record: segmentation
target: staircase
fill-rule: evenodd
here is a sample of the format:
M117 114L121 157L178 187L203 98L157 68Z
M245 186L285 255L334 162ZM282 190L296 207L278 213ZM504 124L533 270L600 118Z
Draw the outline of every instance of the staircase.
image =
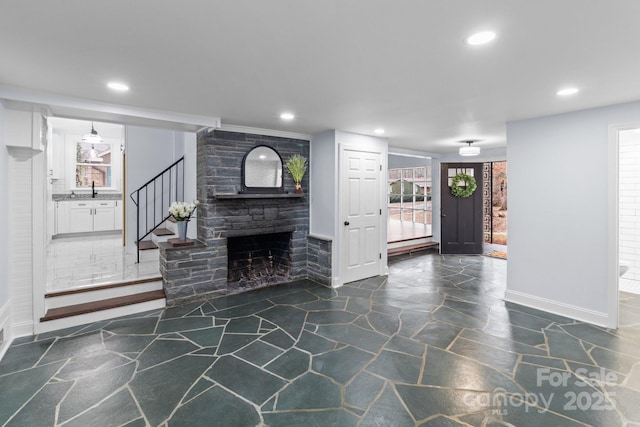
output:
M146 311L164 308L166 304L163 288L162 278L159 276L150 278L135 280L47 293L45 297L46 314L40 319L40 332L46 332L80 325Z
M78 288L62 291L50 292L45 295L45 315L40 318L39 333L47 332L161 308L166 306L162 277L158 275L154 277ZM177 227L167 211L172 202L184 199L184 157L182 157L129 195L136 206L136 230L137 262L140 263L140 250L157 248L159 243L174 237L177 233Z
M136 228L137 262L140 262L140 250L156 249L158 241L166 241L169 234L173 234L175 230L168 230L170 216L167 210L172 202L184 200L184 157L182 157L129 195L136 206Z

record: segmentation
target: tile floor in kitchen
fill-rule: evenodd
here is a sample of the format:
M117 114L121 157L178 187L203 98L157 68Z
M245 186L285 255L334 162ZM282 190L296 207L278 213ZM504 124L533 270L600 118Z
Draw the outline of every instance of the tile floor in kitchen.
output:
M52 292L110 283L160 276L158 258L159 254L157 249L140 251L140 263L138 263L135 251L128 253L122 243L122 234L106 233L81 236L64 237L53 239L47 249L47 292Z

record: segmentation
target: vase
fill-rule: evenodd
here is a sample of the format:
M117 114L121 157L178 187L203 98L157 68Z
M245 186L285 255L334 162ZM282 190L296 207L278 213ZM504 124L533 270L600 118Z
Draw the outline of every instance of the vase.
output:
M178 221L176 222L178 233L178 239L184 241L187 239L187 231L188 221Z
M295 193L298 194L302 194L302 190L301 183L295 183Z

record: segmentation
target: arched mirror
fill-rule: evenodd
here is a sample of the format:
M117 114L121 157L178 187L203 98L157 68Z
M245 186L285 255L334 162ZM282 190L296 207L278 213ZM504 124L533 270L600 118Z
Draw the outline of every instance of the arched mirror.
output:
M263 145L259 145L250 150L243 158L242 169L242 193L280 193L284 192L282 175L283 169L283 163L279 153L269 146Z

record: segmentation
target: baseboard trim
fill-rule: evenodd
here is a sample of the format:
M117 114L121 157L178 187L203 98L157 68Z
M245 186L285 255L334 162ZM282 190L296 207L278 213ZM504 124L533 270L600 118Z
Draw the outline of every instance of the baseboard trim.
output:
M603 327L608 327L609 321L609 316L605 313L595 311L552 300L512 290L506 290L504 300L510 302L543 311L573 319Z
M0 309L0 330L4 330L4 340L0 348L0 359L1 361L7 351L13 340L12 328L9 321L10 317L10 301L7 301Z
M11 325L12 331L12 335L14 339L17 338L27 336L34 335L34 325L33 321L27 321L25 322L19 323Z

